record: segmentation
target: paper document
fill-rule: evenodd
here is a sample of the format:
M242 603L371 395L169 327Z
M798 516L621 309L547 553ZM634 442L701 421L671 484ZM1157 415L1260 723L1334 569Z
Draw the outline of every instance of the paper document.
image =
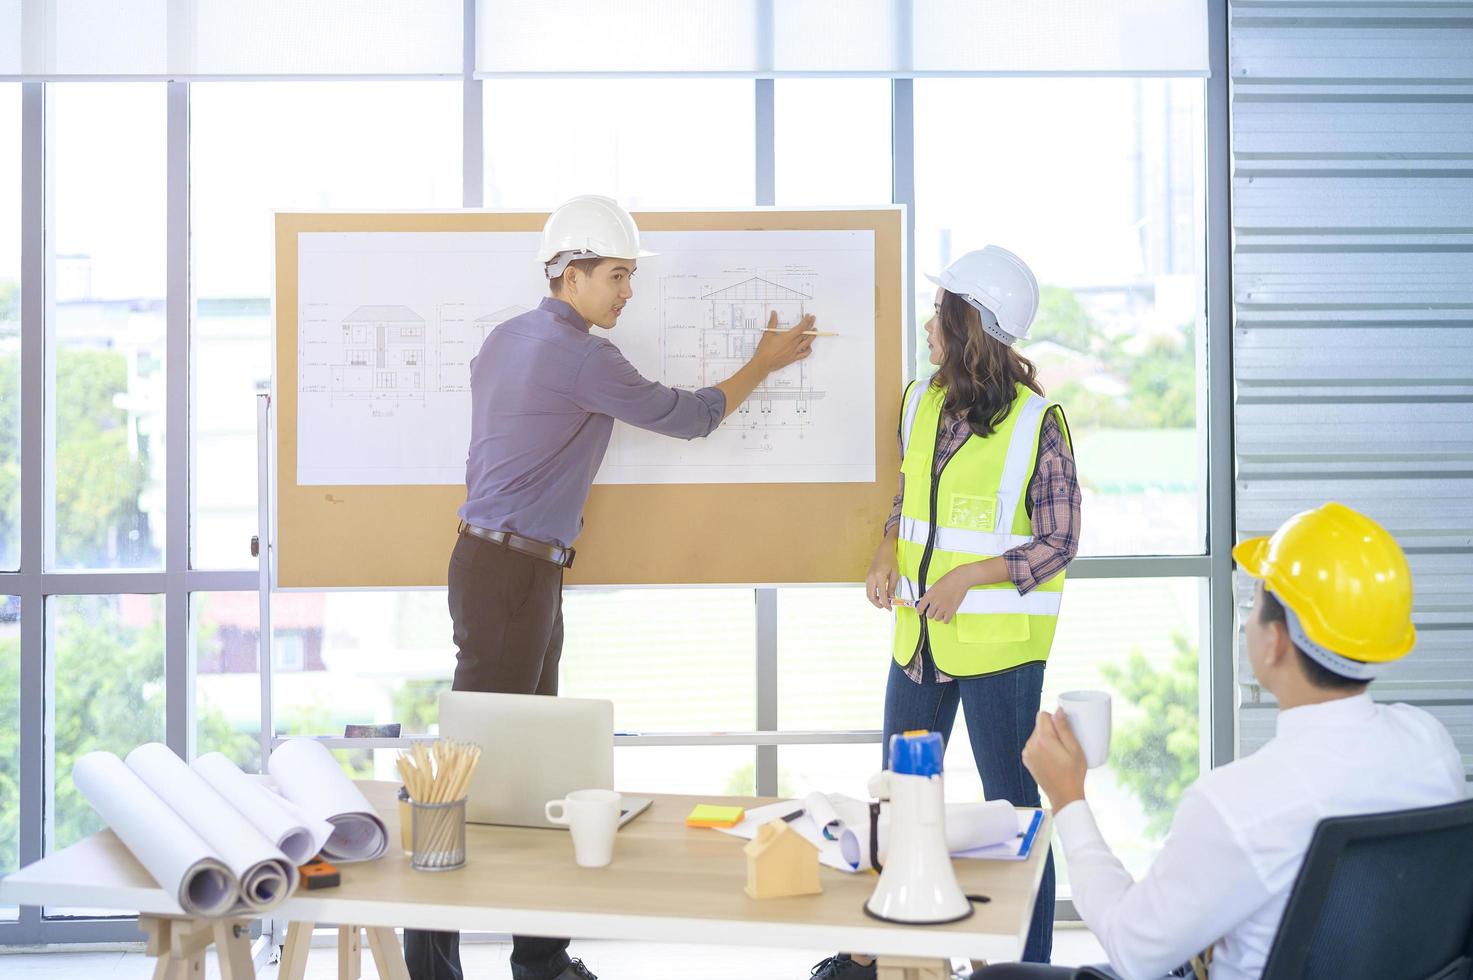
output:
M596 329L647 379L688 391L713 386L734 374L751 358L773 312L785 328L813 313L820 331L811 357L772 374L706 439L678 440L618 423L597 484L871 482L875 477L875 236L872 230L648 231L642 243L657 254L640 260L633 296L614 330ZM513 318L537 308L548 293L535 232L312 232L298 235L297 302L297 482L301 485L463 484L471 421L470 367L489 335Z
M268 909L286 898L297 885L298 868L243 815L170 749L161 743L149 743L134 749L124 762L154 793L180 815L219 856L240 884L240 897L245 906L255 911Z
M342 863L375 859L383 855L389 841L384 823L355 784L342 770L327 748L312 738L292 738L272 751L268 764L269 772L281 793L309 817L332 824L333 832L321 850L328 860Z
M191 767L284 854L295 868L305 864L318 853L331 835L333 828L328 822L311 820L283 798L272 791L259 779L246 775L233 761L215 751L195 759Z
M151 876L190 916L215 917L226 915L235 908L239 895L238 884L218 855L173 809L149 789L142 779L112 752L91 752L76 760L72 773L75 786Z
M745 839L754 839L761 825L774 819L779 819L801 806L806 814L789 822L792 828L819 849L819 863L848 873L870 869L868 803L834 793L825 797L842 827L836 839L828 839L813 818L814 808L807 799L779 802L747 811L744 821L730 828L718 828L722 832ZM946 827L948 848L955 858L1003 860L1022 860L1029 851L1040 810L1015 808L1005 801L946 805ZM881 865L887 852L889 815L886 803L879 818ZM820 818L828 813L819 807Z

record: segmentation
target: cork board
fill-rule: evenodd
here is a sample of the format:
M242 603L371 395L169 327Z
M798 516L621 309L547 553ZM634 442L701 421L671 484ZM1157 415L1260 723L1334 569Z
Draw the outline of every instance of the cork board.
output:
M849 583L862 581L893 495L899 462L895 434L903 383L903 209L889 207L857 210L772 210L638 212L635 220L644 231L867 230L874 231L875 333L875 478L872 482L594 485L587 505L575 565L565 576L570 585ZM464 485L299 485L297 477L298 337L298 235L313 232L538 232L547 215L527 212L335 213L280 213L276 216L275 377L273 405L276 465L274 555L278 588L379 588L444 586Z

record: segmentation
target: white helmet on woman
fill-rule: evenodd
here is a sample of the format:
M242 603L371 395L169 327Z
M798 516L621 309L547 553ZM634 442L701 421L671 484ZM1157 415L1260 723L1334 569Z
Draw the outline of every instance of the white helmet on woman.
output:
M980 312L983 328L1006 346L1025 338L1039 306L1040 292L1036 279L1026 263L1014 253L990 244L983 249L966 253L951 263L939 277L927 274L926 278L949 292L955 293Z
M610 258L633 259L649 257L655 254L641 249L638 229L631 215L612 198L596 195L580 195L563 203L552 212L544 226L538 258L545 266L547 277L553 279L561 275L571 261L591 258Z

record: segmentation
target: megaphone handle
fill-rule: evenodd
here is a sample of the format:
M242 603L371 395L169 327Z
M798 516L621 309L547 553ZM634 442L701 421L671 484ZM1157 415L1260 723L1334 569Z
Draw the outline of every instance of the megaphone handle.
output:
M878 824L880 813L881 801L875 800L869 803L870 824L869 845L871 867L878 873L884 871L879 858L878 837Z

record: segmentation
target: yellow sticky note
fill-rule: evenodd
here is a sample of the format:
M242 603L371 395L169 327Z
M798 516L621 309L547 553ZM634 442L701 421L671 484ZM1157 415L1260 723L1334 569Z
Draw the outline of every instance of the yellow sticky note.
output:
M739 806L725 806L706 804L699 804L691 811L686 820L687 827L714 827L727 828L735 825L743 819L744 809Z

